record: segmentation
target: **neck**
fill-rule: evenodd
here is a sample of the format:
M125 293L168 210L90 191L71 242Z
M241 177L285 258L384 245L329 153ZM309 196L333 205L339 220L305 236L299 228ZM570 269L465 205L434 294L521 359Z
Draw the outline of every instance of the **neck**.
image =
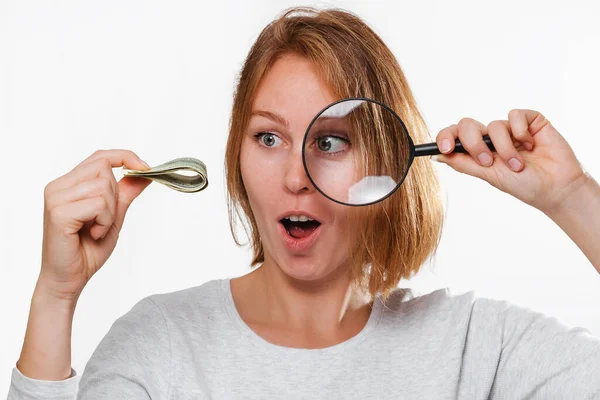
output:
M364 327L371 311L369 296L352 288L347 269L339 268L331 274L318 281L313 280L307 281L295 279L286 274L273 261L267 260L261 267L249 274L232 280L232 289L240 314L249 324L276 327L306 332L311 332L330 337L344 335L340 332L357 332Z

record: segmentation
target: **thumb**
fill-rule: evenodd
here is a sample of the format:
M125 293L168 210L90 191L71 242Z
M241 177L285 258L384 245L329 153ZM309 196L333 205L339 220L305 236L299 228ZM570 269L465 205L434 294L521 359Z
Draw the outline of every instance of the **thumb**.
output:
M147 187L152 183L152 180L146 178L125 176L118 183L117 202L115 219L114 224L116 225L117 231L120 231L124 221L125 216L131 204L143 191ZM150 168L145 166L143 168L139 168L139 170L145 170Z

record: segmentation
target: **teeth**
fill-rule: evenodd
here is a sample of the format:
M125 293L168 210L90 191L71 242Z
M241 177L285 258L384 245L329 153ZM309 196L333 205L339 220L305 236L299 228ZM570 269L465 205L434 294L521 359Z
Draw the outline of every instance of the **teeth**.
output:
M293 222L298 222L298 221L302 222L311 221L315 220L304 215L291 215L284 218L288 219Z

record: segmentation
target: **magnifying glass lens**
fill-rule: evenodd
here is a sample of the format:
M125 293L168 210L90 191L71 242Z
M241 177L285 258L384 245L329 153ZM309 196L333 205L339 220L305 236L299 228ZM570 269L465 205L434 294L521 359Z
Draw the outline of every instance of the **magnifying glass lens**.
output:
M404 125L397 115L386 107L371 100L357 99L347 99L332 104L314 118L305 135L303 147L305 168L312 182L322 194L334 201L349 205L367 205L381 200L393 193L401 184L411 163L411 150L412 142Z

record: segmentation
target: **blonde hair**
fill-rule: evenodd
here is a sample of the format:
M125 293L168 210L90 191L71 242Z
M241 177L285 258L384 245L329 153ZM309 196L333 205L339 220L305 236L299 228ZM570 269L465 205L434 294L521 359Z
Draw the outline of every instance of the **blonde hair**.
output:
M241 246L235 232L235 216L241 221L248 236L253 250L252 267L264 262L264 252L257 226L242 179L240 167L240 150L259 83L272 64L284 54L295 54L312 61L322 78L339 98L364 97L375 99L387 105L397 113L404 122L414 142L423 143L431 138L403 72L395 57L379 36L358 17L348 11L337 9L318 10L311 7L294 7L286 10L276 19L264 28L253 45L243 65L234 95L225 159L230 228L236 244ZM379 203L363 207L353 207L351 212L355 235L351 237L351 265L350 273L353 284L373 296L378 292L386 299L402 278L410 278L438 248L444 217L438 180L429 160L418 157L414 161L400 188L391 196Z

